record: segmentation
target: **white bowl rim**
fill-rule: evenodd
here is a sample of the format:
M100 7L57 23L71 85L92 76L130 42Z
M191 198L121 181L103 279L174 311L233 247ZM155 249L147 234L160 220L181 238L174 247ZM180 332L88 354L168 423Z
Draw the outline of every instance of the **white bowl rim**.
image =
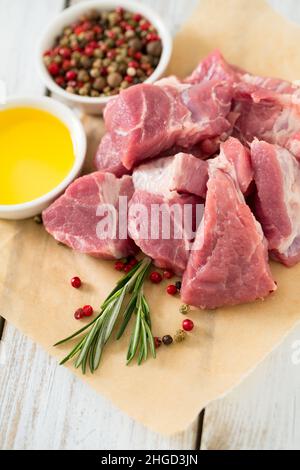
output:
M104 105L117 96L115 95L104 97L84 97L66 92L65 90L55 83L46 68L43 61L43 54L46 48L45 44L52 31L55 27L57 23L62 23L65 18L67 26L69 17L78 14L78 16L84 11L94 9L106 9L113 8L120 6L131 11L136 11L141 13L154 24L158 30L162 40L163 46L162 54L158 65L153 72L143 83L153 83L163 74L170 60L173 47L173 42L171 34L161 17L150 7L147 5L139 3L133 0L89 0L74 5L67 8L58 14L47 26L38 44L37 51L37 64L39 75L48 88L54 93L66 100L70 100L79 104L95 104Z
M67 116L66 117L69 124L64 123L69 130L74 129L73 133L76 137L78 145L78 150L74 149L74 163L67 175L61 182L50 191L39 197L27 202L8 205L0 205L0 219L2 214L16 211L18 212L45 204L59 196L77 176L81 169L85 159L87 147L87 140L82 123L72 110L68 107L52 98L44 96L39 97L27 96L15 96L8 97L5 103L0 105L0 112L9 109L21 107L32 107L49 113L61 121L61 120L55 113L54 108L58 109Z

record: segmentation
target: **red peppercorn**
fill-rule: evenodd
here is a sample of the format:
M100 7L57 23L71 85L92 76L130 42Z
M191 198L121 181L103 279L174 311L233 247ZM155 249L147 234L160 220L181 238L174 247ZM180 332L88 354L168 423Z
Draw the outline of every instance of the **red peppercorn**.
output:
M43 54L44 57L49 56L53 55L52 54L52 50L46 50Z
M133 81L133 77L132 77L128 75L126 75L124 79L126 81L129 83L132 83Z
M138 51L138 53L137 51L134 55L134 57L136 60L140 60L142 56L142 53Z
M161 282L162 280L162 275L158 272L153 272L151 273L149 278L152 283L157 284Z
M145 22L140 25L140 29L143 31L147 31L149 29L150 25L150 24L149 22Z
M160 39L160 38L157 34L153 33L148 33L146 37L146 40L149 42L156 41Z
M64 71L68 71L71 67L71 61L69 60L64 60L62 66L62 67Z
M72 287L76 288L77 289L81 287L82 283L80 278L76 276L71 279L71 283Z
M83 313L85 317L89 317L93 315L94 311L92 306L90 305L86 305L82 308L83 312Z
M65 81L64 77L60 76L59 76L55 78L55 82L58 83L56 84L62 87L65 83Z
M118 8L117 6L115 10L118 14L123 15L124 11L124 8L120 6Z
M94 49L98 48L99 45L97 41L92 41L88 43L88 46Z
M169 285L167 288L167 293L170 295L175 295L177 293L177 289L175 285Z
M84 312L82 308L80 308L76 310L74 314L75 319L78 320L82 319L85 315L84 316Z
M193 330L194 326L194 325L193 321L189 319L184 319L182 323L182 327L185 331L189 331Z
M71 70L66 73L66 78L68 81L72 81L76 79L77 77L77 72L73 70Z
M80 35L83 31L84 33L84 29L82 25L77 25L79 26L75 27L74 32L76 35Z
M139 261L135 258L133 258L127 263L132 267L136 266L136 265L138 262Z
M131 264L126 264L124 267L124 271L125 273L129 273L131 270L133 266L129 265Z
M107 76L108 75L108 71L106 67L102 67L100 70L100 74L103 76Z
M134 27L130 24L127 23L125 26L125 30L127 31L134 30Z
M94 25L93 31L97 34L101 34L103 32L103 28L102 30L101 26L97 25L95 27Z
M54 76L58 75L60 71L60 69L59 65L54 62L52 63L48 66L48 70L51 75Z
M123 262L119 261L118 260L115 264L115 270L119 271L123 271L124 267L125 266Z
M135 15L134 13L133 19L134 21L139 22L142 18L142 16L140 14L136 13Z
M157 349L161 346L162 342L162 340L158 337L154 337L154 344L156 349Z
M125 42L126 41L122 38L118 38L120 39L117 39L116 44L118 47L123 45Z
M92 25L90 21L85 21L82 25L83 31L87 31L91 29Z
M111 39L115 39L116 35L117 34L113 31L109 30L106 32L107 37L109 37Z
M165 279L171 279L174 275L175 274L171 271L169 270L165 270L167 271L164 271L163 276Z
M138 68L139 66L138 62L134 61L130 61L128 64L128 67Z
M63 47L59 49L59 53L61 57L62 56L65 59L69 59L71 57L71 53L70 49L66 47Z
M84 50L85 54L89 57L93 56L94 52L94 48L89 46L86 46Z
M107 58L112 59L116 56L116 54L115 50L111 50L107 52Z

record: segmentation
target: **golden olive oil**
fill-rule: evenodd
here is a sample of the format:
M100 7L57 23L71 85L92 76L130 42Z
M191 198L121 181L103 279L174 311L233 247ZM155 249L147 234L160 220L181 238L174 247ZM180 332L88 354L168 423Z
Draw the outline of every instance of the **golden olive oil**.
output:
M75 157L73 145L69 130L59 119L47 112L33 108L20 107L0 111L0 205L11 205L31 201L49 192L62 182L73 166Z

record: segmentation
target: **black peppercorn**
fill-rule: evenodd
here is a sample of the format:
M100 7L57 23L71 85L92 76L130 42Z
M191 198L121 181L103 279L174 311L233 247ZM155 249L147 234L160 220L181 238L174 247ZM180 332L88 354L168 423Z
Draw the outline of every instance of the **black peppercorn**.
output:
M182 282L181 281L177 281L175 284L176 287L179 292L181 290Z
M173 339L170 335L166 335L162 338L162 342L165 343L163 344L167 346L172 344L173 343Z

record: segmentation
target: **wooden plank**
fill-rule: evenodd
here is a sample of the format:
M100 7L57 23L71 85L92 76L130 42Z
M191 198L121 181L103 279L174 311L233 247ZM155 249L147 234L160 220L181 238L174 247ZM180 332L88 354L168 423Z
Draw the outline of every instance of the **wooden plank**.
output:
M196 437L197 421L186 432L170 438L165 438L149 431L133 421L117 410L106 400L99 396L64 368L58 366L56 362L14 328L7 324L3 338L7 362L1 366L0 383L0 421L1 425L0 442L0 449L174 449L189 449L194 448ZM25 93L42 94L44 90L36 75L33 64L32 47L44 25L46 20L62 8L64 2L58 0L47 2L32 1L30 13L27 5L21 0L17 0L13 3L6 0L0 0L0 38L2 42L7 41L14 44L14 50L19 51L22 40L22 54L13 55L7 50L0 66L0 77L8 82L8 93ZM178 12L183 9L184 2L180 0L175 2L165 2L162 10L175 12L179 21ZM148 2L152 4L161 9L160 2ZM6 15L1 15L4 10Z
M300 347L300 325L286 339L282 345L278 348L242 383L224 398L206 406L202 438L201 449L232 450L242 449L287 450L291 449L300 450Z
M240 449L300 449L300 399L299 395L300 383L299 365L293 363L292 355L297 345L296 341L300 339L300 325L286 339L280 347L276 350L260 365L256 371L239 386L224 398L211 404L206 408L203 428L201 449L235 450ZM296 0L269 0L269 2L277 11L291 20L300 23L300 3Z

